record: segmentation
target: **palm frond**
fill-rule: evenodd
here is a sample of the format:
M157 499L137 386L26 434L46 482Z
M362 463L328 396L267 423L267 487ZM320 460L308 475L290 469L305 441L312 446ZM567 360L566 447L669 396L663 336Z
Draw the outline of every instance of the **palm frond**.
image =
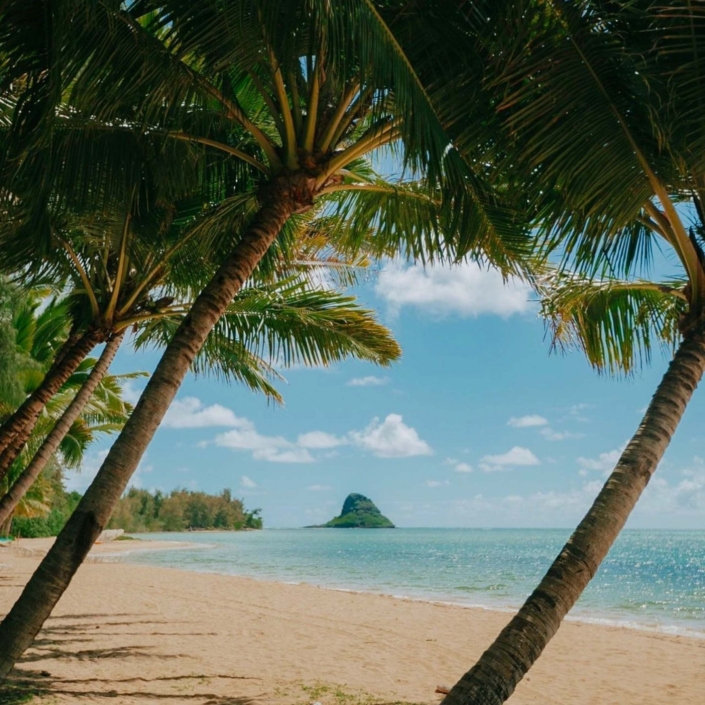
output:
M683 281L671 281L658 284L649 281L587 280L576 276L555 272L544 276L537 287L541 298L541 312L555 348L564 350L574 348L582 350L593 367L600 372L629 374L650 360L654 348L660 348L671 355L680 339L679 323L687 308L687 297L683 294Z

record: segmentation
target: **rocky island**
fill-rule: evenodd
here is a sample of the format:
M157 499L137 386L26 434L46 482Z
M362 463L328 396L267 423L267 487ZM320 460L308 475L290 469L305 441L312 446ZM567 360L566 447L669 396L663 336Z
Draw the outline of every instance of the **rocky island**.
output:
M372 500L362 494L351 493L346 498L342 508L341 514L325 524L310 528L395 528L393 523L381 513Z

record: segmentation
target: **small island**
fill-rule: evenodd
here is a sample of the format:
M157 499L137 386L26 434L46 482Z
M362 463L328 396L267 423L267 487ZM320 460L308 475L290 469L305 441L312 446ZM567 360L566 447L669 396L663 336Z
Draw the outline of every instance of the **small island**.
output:
M342 508L341 514L325 524L307 528L395 528L393 523L383 515L371 499L361 494L351 493L346 498Z

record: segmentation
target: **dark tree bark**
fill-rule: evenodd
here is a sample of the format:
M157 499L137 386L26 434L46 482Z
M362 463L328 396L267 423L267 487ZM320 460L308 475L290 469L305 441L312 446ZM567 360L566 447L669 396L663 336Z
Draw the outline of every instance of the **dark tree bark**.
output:
M310 207L315 180L297 174L284 177L271 185L260 210L238 244L199 296L167 347L127 424L111 449L96 477L52 547L31 578L16 603L0 625L0 679L4 679L25 650L29 647L107 522L194 359L212 328L258 264L290 216Z
M639 427L592 506L531 596L470 671L463 676L443 701L443 705L500 705L512 694L516 686L538 658L594 575L616 539L663 456L705 369L705 334L701 328L683 341L660 384Z
M61 352L39 386L3 424L0 428L0 480L4 479L12 464L22 450L45 406L66 382L95 346L103 340L103 333L99 330L91 329L79 338L71 348Z
M72 425L80 415L96 389L106 374L124 337L124 331L113 336L106 344L102 353L85 382L46 438L39 449L9 490L0 500L0 526L11 517L17 505L34 483L58 448L61 442L70 430Z

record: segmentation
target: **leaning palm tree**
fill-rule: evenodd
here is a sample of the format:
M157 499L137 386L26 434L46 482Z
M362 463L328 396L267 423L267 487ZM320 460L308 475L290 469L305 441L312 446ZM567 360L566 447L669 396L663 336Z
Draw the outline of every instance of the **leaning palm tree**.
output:
M660 2L527 2L498 4L488 22L496 21L483 55L505 136L506 160L536 210L536 226L548 251L569 268L545 292L544 311L554 323L557 340L578 342L596 367L629 370L660 336L677 347L672 360L638 428L597 498L536 589L472 669L462 677L443 702L451 705L497 705L505 701L542 652L603 561L661 460L705 369L705 128L701 86L705 73L705 10L702 5L675 0ZM638 278L655 247L670 251L681 268L681 281L658 283Z
M190 149L178 141L155 157L152 144L138 139L130 132L118 131L116 140L108 146L119 153L109 158L120 161L122 170L135 170L134 159L139 160L135 185L119 191L113 183L100 186L94 176L96 159L83 159L79 173L66 146L67 141L79 155L94 136L95 126L86 129L84 118L72 113L61 122L61 135L51 143L57 153L51 161L74 174L72 188L59 188L52 205L54 213L45 232L35 227L29 235L24 221L28 207L23 201L8 209L12 216L0 231L0 243L9 254L2 266L9 272L20 270L25 280L67 282L72 288L67 300L74 320L99 331L108 340L100 359L81 390L34 459L0 502L0 516L6 517L34 481L104 375L128 329L174 332L200 287L213 270L213 240L228 238L220 223L224 212L230 229L236 225L238 210L247 213L249 194L234 199L229 208L209 207L208 199L222 197L223 179L233 172L216 163L197 170L195 185L174 173L181 171ZM315 212L291 228L284 244L260 278L286 277L288 269L314 277L321 268L333 269L337 278L347 282L355 279L355 270L366 264L365 257L343 258L327 251L320 235L320 224L313 231L311 222ZM216 357L210 360L226 373L277 399L278 395L243 342L221 335L207 347L218 355L227 354L231 369ZM348 327L346 341L341 327L336 331L339 348L366 359L389 360L394 353L393 346L382 352L389 339L364 310L359 317L352 306L337 313L350 313L357 323ZM245 301L281 315L280 298L288 304L302 283L289 282L285 288L275 281L275 289L261 290L258 299L249 293ZM25 437L29 439L33 423L27 423L12 445L0 457L0 478L10 470ZM81 194L81 207L105 202L108 187L117 192L108 205L119 212L77 212L73 188ZM371 346L352 349L366 325ZM310 299L316 306L332 303L335 293L318 300ZM121 212L119 198L127 196L127 213ZM82 184L80 173L91 175L90 183ZM168 192L181 198L167 204ZM149 203L149 192L158 196ZM302 329L302 336L314 334ZM163 334L160 343L169 339Z
M111 13L106 23L85 22L92 30L79 38L97 48L74 47L82 23L74 14L72 24L54 18L61 38L53 38L52 47L77 48L64 65L75 68L78 54L86 60L72 75L70 102L101 120L111 120L228 156L243 165L254 207L237 239L173 336L132 415L79 506L0 627L0 678L5 676L36 635L108 519L180 385L218 319L273 246L290 221L325 198L354 214L353 203L375 228L377 252L399 251L421 257L443 250L443 231L462 224L472 235L466 248L507 259L508 245L496 227L500 212L488 210L475 173L454 161L455 152L409 62L372 2L356 0L239 0L186 3L175 0L138 2L114 12L105 4L82 11ZM424 175L426 182L411 191L370 182L357 168L366 155L397 144L411 173ZM61 85L61 72L52 53L52 64L42 87ZM118 107L139 105L133 119ZM237 210L231 199L222 207ZM43 91L34 104L41 107ZM39 119L51 112L38 110Z

